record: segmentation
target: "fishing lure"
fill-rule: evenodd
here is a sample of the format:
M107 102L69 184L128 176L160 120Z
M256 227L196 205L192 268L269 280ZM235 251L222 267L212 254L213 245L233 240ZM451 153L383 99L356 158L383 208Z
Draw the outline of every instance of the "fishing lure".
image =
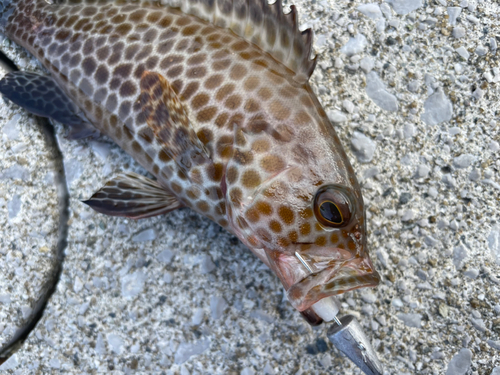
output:
M0 93L32 113L59 121L69 127L69 137L80 138L102 133L110 137L154 176L156 180L130 173L117 176L84 202L100 213L138 219L167 213L181 207L188 207L204 215L234 234L280 278L290 302L312 324L336 319L338 309L331 296L362 287L375 287L380 279L367 253L363 199L353 170L333 128L308 82L317 61L311 58L312 30L299 31L295 6L285 15L280 0L271 5L265 0L189 0L167 5L159 1L23 0L0 0L0 32L25 48L41 61L51 75L22 72L10 72L0 83ZM357 345L367 350L368 342Z

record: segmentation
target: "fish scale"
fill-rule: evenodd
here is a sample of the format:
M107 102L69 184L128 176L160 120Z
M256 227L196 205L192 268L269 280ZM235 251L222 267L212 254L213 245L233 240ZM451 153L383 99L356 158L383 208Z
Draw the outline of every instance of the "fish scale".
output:
M0 30L39 59L62 91L76 107L73 114L112 139L158 179L145 183L145 177L129 175L108 184L86 202L99 212L138 218L164 213L183 206L190 207L232 232L278 275L293 306L303 312L325 297L361 287L378 285L379 278L367 254L363 200L352 168L333 128L307 81L316 62L310 58L312 33L297 31L295 7L285 16L279 0L273 6L264 1L185 1L179 9L156 2L90 1L64 1L50 4L42 0L0 1ZM340 224L324 219L325 206L338 211ZM3 82L0 91L12 99L13 83Z

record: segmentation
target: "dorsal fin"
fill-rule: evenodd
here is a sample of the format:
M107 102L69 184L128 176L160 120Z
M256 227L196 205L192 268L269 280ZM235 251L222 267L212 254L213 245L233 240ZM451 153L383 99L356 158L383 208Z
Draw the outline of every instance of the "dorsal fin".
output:
M316 57L311 59L313 33L311 28L301 32L297 25L297 10L292 4L290 13L284 14L281 0L276 0L273 4L269 4L267 0L182 0L181 7L183 12L191 14L222 27L229 28L238 35L255 44L268 53L295 73L295 80L299 82L306 82L314 70L316 63Z
M284 14L282 0L276 0L270 5L267 0L161 0L157 2L170 7L180 8L182 12L193 15L221 27L230 29L236 34L248 41L253 43L273 57L295 73L294 80L300 83L305 83L313 72L316 65L316 56L311 59L313 38L313 32L310 28L303 31L298 30L296 8L292 4L290 13ZM54 4L71 3L94 3L96 0L46 0ZM139 2L143 5L159 5L155 2L150 2L143 0L133 0L132 2ZM99 0L103 2L113 0Z

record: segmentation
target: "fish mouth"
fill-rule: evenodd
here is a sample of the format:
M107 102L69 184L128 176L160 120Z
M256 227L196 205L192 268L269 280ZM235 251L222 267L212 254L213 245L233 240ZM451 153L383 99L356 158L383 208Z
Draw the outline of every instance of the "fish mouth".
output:
M380 281L380 276L374 268L370 259L367 257L356 257L343 261L339 262L316 273L312 273L290 287L287 291L287 297L293 307L300 311L304 311L320 300L329 296L341 294L351 290L367 287L376 287Z

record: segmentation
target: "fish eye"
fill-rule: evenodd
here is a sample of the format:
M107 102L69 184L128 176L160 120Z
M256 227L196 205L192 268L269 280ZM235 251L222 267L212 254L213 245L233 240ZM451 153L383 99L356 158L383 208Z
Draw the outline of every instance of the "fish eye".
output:
M323 225L327 227L337 228L344 227L348 225L352 216L351 202L347 194L343 190L342 188L334 186L327 186L319 189L314 200L314 212L317 220Z

